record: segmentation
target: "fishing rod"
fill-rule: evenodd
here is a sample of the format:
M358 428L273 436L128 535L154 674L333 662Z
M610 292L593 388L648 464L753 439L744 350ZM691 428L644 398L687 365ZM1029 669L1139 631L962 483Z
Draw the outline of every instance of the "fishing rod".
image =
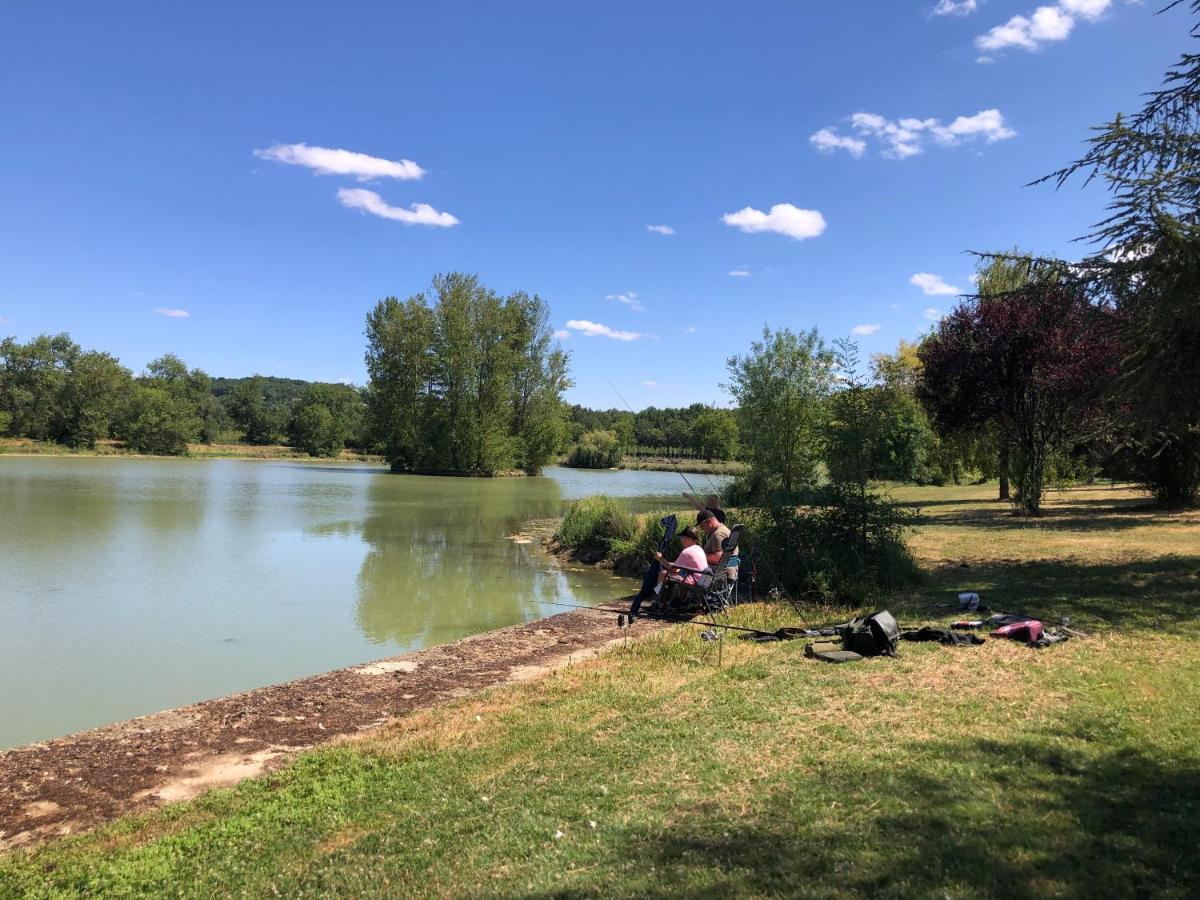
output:
M786 626L772 631L686 617L652 613L643 614L618 614L618 625L623 628L626 621L631 625L639 618L651 621L657 621L674 624L685 624L736 631L779 640L786 640L798 637L810 637L833 636L822 633L834 630L832 628L816 629L808 629L791 626ZM549 605L574 609L607 612L618 612L608 607L573 604L557 601L544 601Z
M669 455L668 455L664 456L676 472L684 481L694 496L697 491ZM621 400L624 405L636 419L636 413L625 398L610 380L606 379L607 383L614 391Z

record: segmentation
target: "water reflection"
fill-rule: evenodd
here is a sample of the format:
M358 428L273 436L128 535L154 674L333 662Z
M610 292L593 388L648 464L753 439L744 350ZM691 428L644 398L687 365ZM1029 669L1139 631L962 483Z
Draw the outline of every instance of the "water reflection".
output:
M554 470L547 477L487 480L390 475L380 468L231 461L0 458L0 685L0 748L231 692L329 670L562 611L551 603L593 603L625 593L628 583L597 572L561 572L533 545L507 539L531 519L556 517L567 499L602 492L625 496L630 503L660 506L678 494L674 473L590 473Z
M367 513L362 522L362 537L369 547L358 576L357 621L365 636L377 643L393 642L404 646L425 645L531 618L549 602L571 595L565 577L547 572L548 563L533 544L520 544L508 539L527 521L556 515L563 501L560 489L551 479L416 479L397 476L374 480L368 489Z

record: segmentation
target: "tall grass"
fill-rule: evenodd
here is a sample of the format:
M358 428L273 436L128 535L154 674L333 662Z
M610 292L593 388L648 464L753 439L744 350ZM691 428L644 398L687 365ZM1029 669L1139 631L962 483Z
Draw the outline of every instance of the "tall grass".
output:
M631 513L619 500L605 496L591 496L571 503L554 537L558 542L578 554L599 553L612 562L613 568L619 572L632 575L640 575L652 552L658 548L664 534L664 528L660 520L671 512L661 511L642 514ZM678 541L673 541L667 555L672 556L679 551ZM688 514L675 510L682 523Z
M637 528L636 518L619 500L605 496L590 496L570 504L555 536L559 542L577 551L610 551L613 540L631 539Z

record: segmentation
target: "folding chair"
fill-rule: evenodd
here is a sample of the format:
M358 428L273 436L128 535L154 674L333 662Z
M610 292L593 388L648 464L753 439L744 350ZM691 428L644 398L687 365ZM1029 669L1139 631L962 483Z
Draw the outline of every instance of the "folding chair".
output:
M729 576L730 564L745 529L745 525L737 524L730 529L730 535L723 541L721 559L707 571L699 571L680 566L679 570L695 575L696 583L675 582L674 594L670 602L682 604L697 596L708 616L737 604L737 568L733 567L734 576Z

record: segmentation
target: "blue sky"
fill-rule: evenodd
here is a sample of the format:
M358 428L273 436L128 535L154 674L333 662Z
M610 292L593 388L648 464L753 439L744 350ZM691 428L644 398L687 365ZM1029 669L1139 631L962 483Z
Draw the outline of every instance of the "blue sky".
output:
M545 297L572 357L574 403L619 406L608 379L636 406L723 401L724 357L744 351L763 326L817 327L828 341L858 329L864 356L921 334L956 298L936 290L969 289L974 263L964 250L1021 247L1068 255L1106 202L1103 190L1022 185L1078 156L1089 127L1135 106L1187 44L1187 12L1120 0L891 0L869 3L397 3L76 3L9 0L0 7L0 333L23 337L66 329L84 346L110 350L135 370L167 351L216 375L264 374L363 383L363 316L380 297L421 292L435 272L470 270L500 292L522 289Z

